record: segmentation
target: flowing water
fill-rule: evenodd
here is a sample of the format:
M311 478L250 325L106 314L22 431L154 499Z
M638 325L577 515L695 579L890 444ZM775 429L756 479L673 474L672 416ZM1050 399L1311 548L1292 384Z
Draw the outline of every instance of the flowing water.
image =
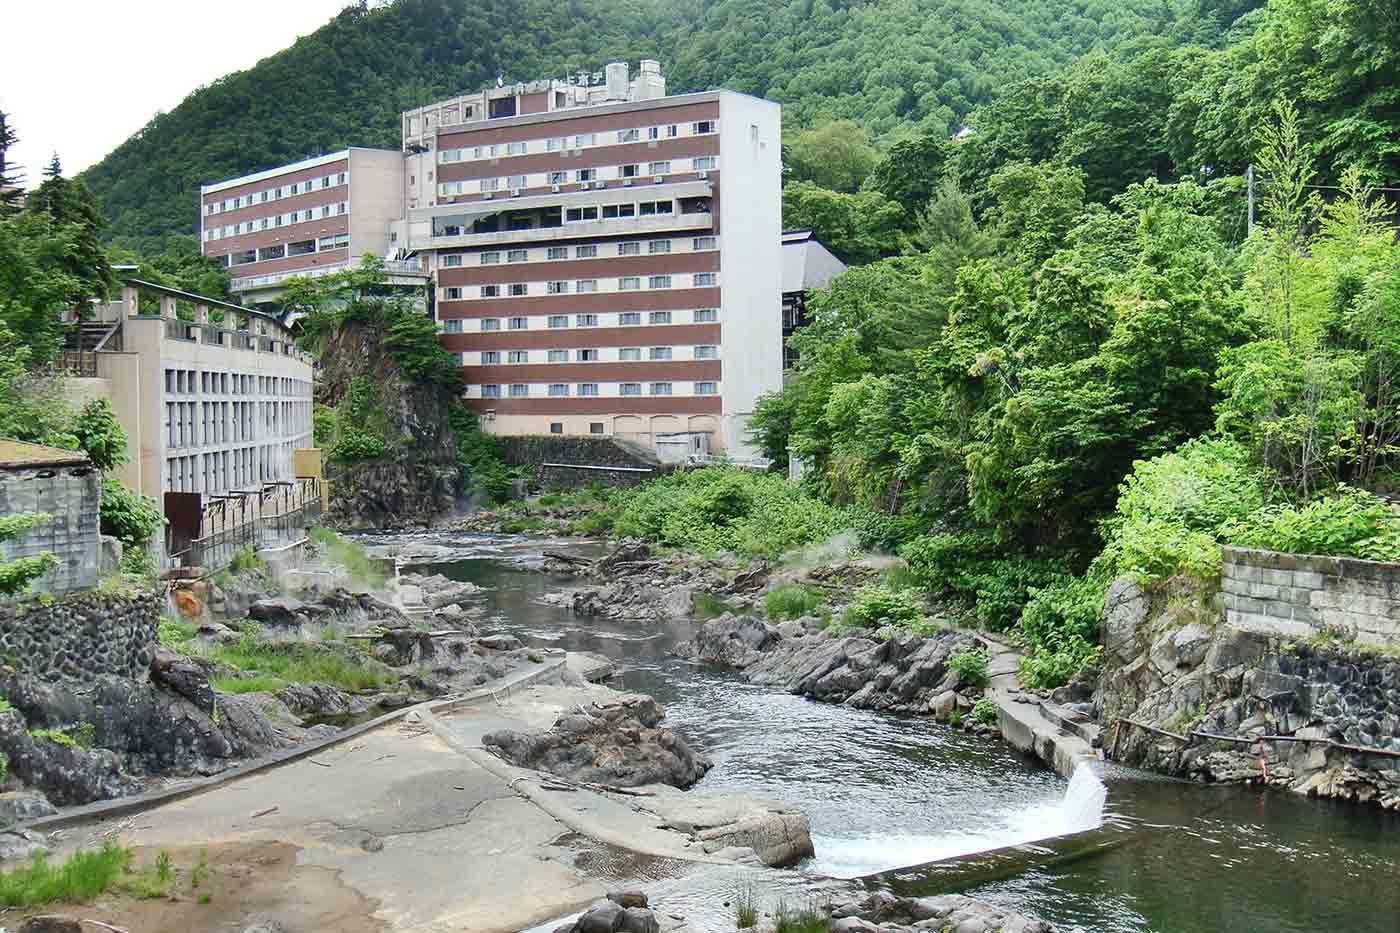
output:
M856 878L906 894L967 893L1071 927L1119 933L1219 933L1223 931L1330 931L1393 933L1400 929L1400 817L1364 807L1300 799L1291 794L1188 784L1109 767L1102 783L1086 768L1069 781L998 742L976 739L923 718L898 717L813 702L751 685L671 656L672 647L692 634L691 624L620 623L581 618L541 600L546 593L575 584L521 567L538 558L541 542L501 535L421 538L460 549L447 561L416 568L483 585L484 630L514 633L528 644L589 651L611 657L621 669L621 687L654 695L667 708L667 723L715 762L699 788L754 790L777 797L810 815L817 855L797 872L771 873L767 884L793 898L818 889L812 877ZM733 877L704 874L669 884L666 907L686 913L702 929L728 929L712 906L733 891ZM1039 840L1035 846L978 855Z

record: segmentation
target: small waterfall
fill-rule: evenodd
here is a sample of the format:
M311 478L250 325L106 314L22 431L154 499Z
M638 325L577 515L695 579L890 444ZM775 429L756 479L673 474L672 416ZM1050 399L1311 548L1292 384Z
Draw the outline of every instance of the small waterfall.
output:
M1074 772L1061 804L1064 813L1066 832L1080 832L1096 829L1102 826L1104 809L1107 797L1107 789L1087 763L1081 762Z

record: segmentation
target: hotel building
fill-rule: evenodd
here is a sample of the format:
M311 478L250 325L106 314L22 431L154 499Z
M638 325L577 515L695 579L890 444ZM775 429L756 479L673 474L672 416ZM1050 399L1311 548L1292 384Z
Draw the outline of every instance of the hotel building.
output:
M264 209L263 195L296 178L313 180L311 219L289 229L260 227L204 240L206 254L230 254L229 267L262 276L305 274L308 256L324 256L325 266L348 264L355 249L384 250L397 261L422 264L434 286L434 309L444 346L462 359L465 400L481 413L483 429L500 434L602 434L653 444L659 435L703 434L702 448L747 454L747 424L757 398L782 386L781 115L777 103L723 90L669 96L658 63L644 60L634 75L626 63L611 63L601 75L500 86L402 113L403 153L372 153L382 184L394 183L399 212L390 219L390 198L360 194L356 150L223 183L202 189L205 228ZM326 177L338 180L342 164L348 172L354 220L337 221L334 192L325 193ZM383 222L380 240L356 239L357 225ZM385 206L374 214L361 214L362 200ZM341 227L349 231L349 251L338 246ZM400 160L396 183L388 162L389 154ZM325 233L314 227L325 220L336 221Z

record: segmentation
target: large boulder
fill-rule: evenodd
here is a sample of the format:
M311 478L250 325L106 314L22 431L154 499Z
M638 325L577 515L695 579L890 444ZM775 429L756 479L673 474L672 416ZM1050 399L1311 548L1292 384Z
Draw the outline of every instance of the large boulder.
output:
M699 780L709 768L709 761L692 750L675 732L658 726L664 711L652 698L640 695L628 695L610 703L596 704L561 717L549 731L535 735L505 729L484 735L483 746L514 765L548 772L570 780L624 787L658 784L687 787Z
M743 668L752 665L766 652L784 639L777 628L752 616L727 614L701 624L693 640L678 646L676 652L702 662L734 668Z
M1103 641L1107 652L1125 663L1139 653L1138 632L1150 613L1150 599L1133 577L1122 577L1112 583L1106 593L1103 617Z
M216 694L209 682L208 672L204 666L187 657L162 649L156 651L150 667L150 675L153 682L184 697L206 713L212 714L215 708Z

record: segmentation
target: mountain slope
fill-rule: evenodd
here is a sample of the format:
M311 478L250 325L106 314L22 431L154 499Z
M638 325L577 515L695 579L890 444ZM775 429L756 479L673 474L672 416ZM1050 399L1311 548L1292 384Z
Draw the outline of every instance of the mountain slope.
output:
M351 6L318 31L255 66L195 91L171 112L160 115L82 176L105 206L111 239L132 249L153 248L162 236L195 230L198 185L352 145L397 147L400 110L492 82L498 73L516 81L598 67L608 59L659 58L673 93L723 86L784 102L789 127L843 116L863 122L878 135L910 126L941 133L1008 81L1044 72L1095 46L1173 28L1179 0L870 0L864 3L818 0L572 0L563 5L536 0L400 0L382 7Z

